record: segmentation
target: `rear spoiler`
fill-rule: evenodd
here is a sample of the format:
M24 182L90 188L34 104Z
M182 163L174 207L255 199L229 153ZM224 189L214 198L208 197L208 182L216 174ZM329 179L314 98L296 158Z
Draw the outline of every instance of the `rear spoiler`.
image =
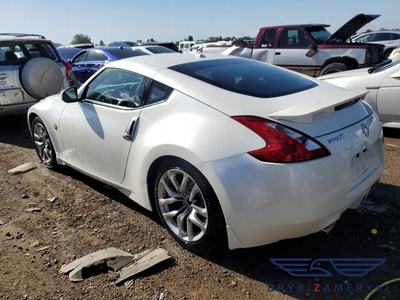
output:
M270 114L269 117L278 120L284 120L299 123L311 123L314 116L320 113L331 113L352 105L364 98L369 91L362 91L362 93L354 97L341 101L337 101L337 97L329 97L321 100L321 99L304 103Z

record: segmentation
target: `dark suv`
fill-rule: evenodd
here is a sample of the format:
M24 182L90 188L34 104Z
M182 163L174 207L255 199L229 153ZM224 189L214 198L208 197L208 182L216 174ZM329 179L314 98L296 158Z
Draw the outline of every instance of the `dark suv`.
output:
M0 115L25 113L29 107L41 99L53 94L59 93L63 89L75 85L76 81L69 63L63 60L51 41L46 39L41 35L32 34L10 33L0 33Z

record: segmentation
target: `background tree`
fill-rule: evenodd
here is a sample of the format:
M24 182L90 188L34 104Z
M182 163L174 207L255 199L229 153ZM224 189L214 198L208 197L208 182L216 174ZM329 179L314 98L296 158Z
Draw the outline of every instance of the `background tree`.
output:
M151 39L147 39L147 42L155 42L155 41L152 37Z
M88 43L92 43L91 40L91 38L87 35L80 34L76 34L73 38L71 42L71 44L77 44Z
M104 42L102 41L104 40L100 40L99 45L100 46L105 46Z
M188 37L188 41L193 41L193 38L190 34Z

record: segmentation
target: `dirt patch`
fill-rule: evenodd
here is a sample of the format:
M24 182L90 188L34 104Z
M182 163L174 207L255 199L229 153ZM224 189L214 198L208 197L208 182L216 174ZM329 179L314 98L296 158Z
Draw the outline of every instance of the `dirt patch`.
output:
M179 247L160 224L156 215L141 208L119 192L68 168L60 168L57 172L46 169L39 161L33 148L24 117L0 118L0 299L213 299L364 299L371 289L384 282L400 277L400 146L399 131L385 131L385 169L382 179L359 209L345 212L329 235L317 234L256 248L231 251L225 250L202 256L196 255ZM136 277L126 285L116 285L117 277L103 262L83 271L84 281L79 283L71 283L67 276L59 272L62 265L95 251L111 247L138 254L147 249L159 247L167 250L172 259L160 264ZM328 264L322 266L332 273L334 277L294 277L272 264L270 258L385 258L384 263L364 276L353 277L341 275ZM400 281L384 287L370 299L400 299ZM29 172L16 175L8 174L8 170L28 162L33 162L37 168Z

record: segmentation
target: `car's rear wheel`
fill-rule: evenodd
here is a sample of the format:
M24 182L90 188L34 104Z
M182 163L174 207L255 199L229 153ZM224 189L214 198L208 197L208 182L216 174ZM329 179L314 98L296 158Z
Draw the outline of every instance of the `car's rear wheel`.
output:
M346 64L342 63L332 63L330 64L329 64L323 68L320 75L324 75L339 72L349 70L350 68Z
M49 168L53 168L57 165L56 160L56 155L49 135L42 121L38 116L32 122L32 132L35 149L40 159L44 165Z
M194 167L185 161L178 159L174 159L166 162L160 167L154 185L155 206L163 224L171 235L177 240L179 244L188 249L195 252L206 252L226 241L226 233L224 230L224 220L218 200L211 186L203 175Z

